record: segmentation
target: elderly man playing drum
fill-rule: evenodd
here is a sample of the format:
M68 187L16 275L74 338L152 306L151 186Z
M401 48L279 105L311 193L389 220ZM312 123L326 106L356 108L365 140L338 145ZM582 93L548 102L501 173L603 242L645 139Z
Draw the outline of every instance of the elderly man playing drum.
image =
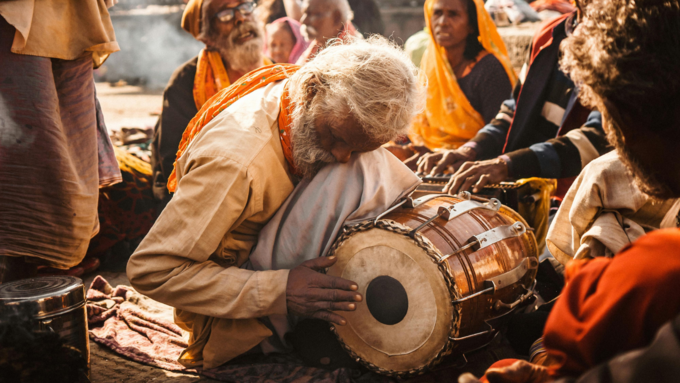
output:
M334 264L335 258L318 258L319 253L303 254L303 263L250 262L249 257L263 226L277 213L298 183L308 183L318 175L337 182L362 181L356 189L371 196L358 198L357 208L372 200L375 211L385 209L417 183L399 161L380 146L406 131L420 104L421 93L416 77L416 69L405 54L381 37L330 46L304 66L274 65L255 70L207 102L185 130L168 188L176 194L128 263L127 272L133 286L142 293L174 307L176 322L191 333L190 345L179 358L184 366L210 368L218 366L246 352L279 350L268 341L274 330L266 318L273 315L318 318L341 325L347 323L343 317L331 311L353 311L362 299L355 282L317 272ZM327 208L332 216L347 217L351 215L336 213L347 207L341 196L334 200L329 197L322 206L308 206L315 210ZM310 241L311 233L299 232L299 242ZM371 215L371 211L359 211L359 215ZM306 204L305 199L296 201L291 204Z

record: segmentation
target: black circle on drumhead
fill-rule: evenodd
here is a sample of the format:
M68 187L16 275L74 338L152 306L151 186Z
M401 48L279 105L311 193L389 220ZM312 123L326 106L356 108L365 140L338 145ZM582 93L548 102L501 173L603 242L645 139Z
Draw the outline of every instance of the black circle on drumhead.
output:
M369 310L373 317L381 323L388 325L393 325L399 323L406 316L408 309L408 297L406 291L401 283L397 280L389 276L379 276L372 280L369 284L366 291L366 303Z

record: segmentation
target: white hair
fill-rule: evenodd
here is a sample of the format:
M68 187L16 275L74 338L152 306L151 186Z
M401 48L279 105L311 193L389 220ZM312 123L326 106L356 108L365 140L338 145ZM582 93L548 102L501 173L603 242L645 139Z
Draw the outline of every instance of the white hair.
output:
M373 140L384 143L406 133L415 115L423 108L423 89L417 78L417 69L405 53L395 44L380 36L373 36L368 39L356 39L346 42L335 39L312 60L307 63L290 78L290 98L296 106L292 112L294 118L299 118L303 115L323 113L324 117L336 122L343 122L350 113L361 125L368 136ZM314 103L320 102L320 107L311 108L308 95L310 86L315 87Z

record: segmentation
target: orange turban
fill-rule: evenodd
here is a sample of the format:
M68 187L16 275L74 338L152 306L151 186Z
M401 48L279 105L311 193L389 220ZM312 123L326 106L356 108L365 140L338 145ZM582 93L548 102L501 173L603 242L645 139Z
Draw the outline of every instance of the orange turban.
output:
M202 14L201 9L203 4L203 0L189 0L184 10L182 17L181 24L182 28L198 39L201 32L201 16Z

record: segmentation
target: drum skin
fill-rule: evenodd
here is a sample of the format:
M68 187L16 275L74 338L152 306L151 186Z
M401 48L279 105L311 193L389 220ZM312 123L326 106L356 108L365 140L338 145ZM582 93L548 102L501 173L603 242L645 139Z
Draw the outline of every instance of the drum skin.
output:
M348 352L369 368L382 374L400 376L419 374L435 364L445 355L465 353L486 345L497 331L489 331L498 318L502 318L512 311L508 306L526 294L536 275L536 268L529 269L520 280L509 286L497 286L495 290L455 304L451 301L485 290L484 281L515 269L526 258L533 257L532 264L537 265L538 258L536 241L531 230L517 237L507 238L477 250L470 248L451 256L440 264L435 259L452 253L466 245L471 238L495 228L520 222L527 225L516 212L504 206L497 211L480 208L471 210L450 220L440 217L423 227L411 239L407 234L438 214L439 207L459 203L467 200L453 196L440 195L413 208L400 207L382 217L377 227L367 223L368 228L357 231L351 230L338 238L329 255L337 256L338 260L326 273L357 282L360 292L369 301L360 303L355 312L337 312L348 320L348 325L335 327L336 334ZM379 285L378 280L395 278L406 292L408 308L404 317L403 311L387 309L387 313L396 312L398 323L383 319L375 307L389 306L389 294L399 295L401 290L392 288L387 295L381 295L381 302L371 304L367 291L370 285Z

